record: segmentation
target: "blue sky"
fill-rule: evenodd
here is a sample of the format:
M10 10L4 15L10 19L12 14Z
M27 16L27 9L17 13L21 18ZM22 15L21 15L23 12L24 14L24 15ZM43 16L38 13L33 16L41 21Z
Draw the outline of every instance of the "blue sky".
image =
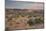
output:
M32 7L32 5L37 5L37 4L40 5L40 3L34 3L34 2L24 2L22 1L21 3L20 1L11 1L11 0L6 0L6 2L5 3L6 5L5 6L6 6L6 8L16 8L17 9L31 8ZM41 7L43 7L43 4L41 4L42 6ZM39 7L40 7L40 6ZM36 8L36 7L35 7ZM38 8L38 7L37 8Z

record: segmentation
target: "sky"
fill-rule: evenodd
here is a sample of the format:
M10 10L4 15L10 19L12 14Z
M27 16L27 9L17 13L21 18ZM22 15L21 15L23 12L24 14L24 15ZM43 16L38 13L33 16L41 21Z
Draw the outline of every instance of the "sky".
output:
M5 7L7 8L11 8L22 9L43 9L44 5L43 7L43 3L42 3L38 2L40 3L36 2L38 3L34 2L30 2L22 1L17 1L9 0L5 0Z

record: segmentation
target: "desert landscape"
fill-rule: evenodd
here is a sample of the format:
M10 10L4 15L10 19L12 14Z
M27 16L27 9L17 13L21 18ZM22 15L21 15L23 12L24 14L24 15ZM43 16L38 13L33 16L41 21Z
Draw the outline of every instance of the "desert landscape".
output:
M44 20L43 10L37 10L39 11L35 10L36 11L32 10L32 12L27 11L30 9L6 9L6 24L9 29L28 29L33 28L31 29L35 28L34 29L38 28L36 29L41 28L39 29L43 28ZM35 27L33 27L34 25ZM37 25L38 27L36 27ZM41 27L39 27L40 25ZM38 26L38 24L39 24L39 25ZM42 25L43 26L41 26L41 25Z
M8 31L17 30L22 30L35 29L44 29L44 5L43 7L44 3L42 2L25 2L21 1L23 2L19 1L16 1L16 5L15 2L10 2L11 3L8 2L6 2L7 4L6 3L5 14L5 22L6 26L5 27L6 29L4 30ZM9 6L8 4L7 6L8 3L9 3Z

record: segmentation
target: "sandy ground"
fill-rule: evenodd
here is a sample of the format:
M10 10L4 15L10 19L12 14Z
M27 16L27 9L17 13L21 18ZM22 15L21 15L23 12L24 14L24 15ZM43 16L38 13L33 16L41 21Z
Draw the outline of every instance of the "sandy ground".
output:
M26 30L35 29L43 29L44 28L44 24L36 24L34 25L29 27L28 25L27 27L28 29ZM11 31L17 31L14 29L15 30L10 29L12 30L8 30ZM18 28L21 29L22 30L22 28ZM22 27L24 28L26 27ZM26 29L23 29L24 30Z
M30 27L27 28L31 29L43 29L44 28L44 24L36 24Z

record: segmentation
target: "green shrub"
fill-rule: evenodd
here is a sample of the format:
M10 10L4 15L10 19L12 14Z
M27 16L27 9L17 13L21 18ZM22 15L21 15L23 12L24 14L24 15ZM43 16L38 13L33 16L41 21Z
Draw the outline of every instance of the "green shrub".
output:
M32 19L31 19L27 22L30 26L33 25L34 25L32 21Z
M44 22L43 18L41 21L41 18L37 18L35 19L36 23L44 23Z
M40 18L36 18L34 22L33 23L31 18L28 22L27 22L30 26L36 24L44 23L44 21L45 20L41 19L41 16Z

